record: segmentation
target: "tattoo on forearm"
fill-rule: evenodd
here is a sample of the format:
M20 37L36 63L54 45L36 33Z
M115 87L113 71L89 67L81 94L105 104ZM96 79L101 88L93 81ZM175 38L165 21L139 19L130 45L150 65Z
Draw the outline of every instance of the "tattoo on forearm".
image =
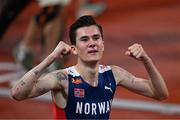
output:
M17 87L15 91L18 91L19 89L19 87Z
M33 72L35 73L33 74L38 75L39 73L39 71L37 70Z
M20 84L22 86L24 86L26 83L23 81L21 81Z
M35 84L39 81L36 80L34 80L33 83Z
M47 92L47 89L45 88L37 88L37 92L39 93L43 93Z
M61 72L57 72L56 75L57 79L60 80L67 80L68 79L66 74L65 74Z

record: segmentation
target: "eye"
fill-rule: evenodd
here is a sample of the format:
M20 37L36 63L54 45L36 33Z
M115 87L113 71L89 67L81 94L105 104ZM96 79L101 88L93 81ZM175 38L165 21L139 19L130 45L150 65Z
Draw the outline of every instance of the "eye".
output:
M98 40L99 39L99 35L98 37L94 37L95 40Z
M85 38L81 39L81 41L87 41L88 39L89 38Z
M94 35L93 38L95 40L99 40L100 39L100 35Z
M83 42L88 41L89 38L87 37L82 37L81 36L80 41L85 41Z

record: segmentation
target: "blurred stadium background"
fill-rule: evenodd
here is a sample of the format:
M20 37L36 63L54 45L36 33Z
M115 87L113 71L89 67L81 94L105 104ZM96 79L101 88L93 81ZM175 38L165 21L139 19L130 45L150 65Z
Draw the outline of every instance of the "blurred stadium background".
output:
M122 88L118 88L113 103L111 119L180 119L180 71L180 0L105 0L107 7L106 11L96 19L104 27L104 36L106 48L102 63L103 64L116 64L126 69L137 76L146 77L147 75L142 64L124 55L124 53L128 46L134 43L141 43L152 58L166 81L169 91L170 97L166 100L161 102L140 96L130 92ZM39 9L35 2L32 2L18 17L12 24L3 38L0 42L0 119L52 119L52 105L49 93L38 98L21 102L17 102L10 97L9 91L11 87L11 83L19 78L22 74L15 62L12 56L12 52L15 45L17 43L21 40L25 32L29 21L33 14ZM73 13L74 6L70 4L66 32L65 41L68 41L68 28L69 26L75 18ZM74 65L75 61L74 57L69 57L65 63L66 66ZM37 50L37 58L39 55L39 41L37 37L37 42L36 46Z

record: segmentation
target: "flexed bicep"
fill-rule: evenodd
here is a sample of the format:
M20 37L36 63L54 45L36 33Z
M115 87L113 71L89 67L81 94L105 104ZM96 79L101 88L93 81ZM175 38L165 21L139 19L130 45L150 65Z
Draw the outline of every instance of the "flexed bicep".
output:
M131 78L133 79L129 79L123 80L125 81L121 83L121 87L122 86L126 88L131 91L141 95L153 98L154 96L154 91L151 81L149 80L144 79L136 77Z
M115 67L112 67L114 76L116 81L117 86L121 86L129 90L138 94L150 97L153 97L154 96L154 92L151 81L145 79L139 78L135 76L127 71L117 66L113 66Z

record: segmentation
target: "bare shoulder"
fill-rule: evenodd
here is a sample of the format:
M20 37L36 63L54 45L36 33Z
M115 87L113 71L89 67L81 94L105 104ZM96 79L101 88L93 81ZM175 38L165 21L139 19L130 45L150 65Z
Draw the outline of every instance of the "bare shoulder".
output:
M61 81L63 80L67 80L68 76L67 78L67 73L63 70L58 70L51 72L41 76L40 79L41 80L45 80L53 82L56 84L57 84Z
M110 65L111 68L115 79L116 80L116 84L122 85L120 84L127 80L134 79L135 76L130 73L126 70L121 67L114 65Z
M114 75L118 75L117 76L122 74L125 70L122 68L118 66L114 65L110 65L111 68Z
M58 70L54 71L50 73L47 74L46 77L49 77L55 80L60 81L68 80L68 75L66 71L64 70Z
M64 70L57 70L51 73L51 74L57 78L59 80L67 80L68 76L67 72Z

